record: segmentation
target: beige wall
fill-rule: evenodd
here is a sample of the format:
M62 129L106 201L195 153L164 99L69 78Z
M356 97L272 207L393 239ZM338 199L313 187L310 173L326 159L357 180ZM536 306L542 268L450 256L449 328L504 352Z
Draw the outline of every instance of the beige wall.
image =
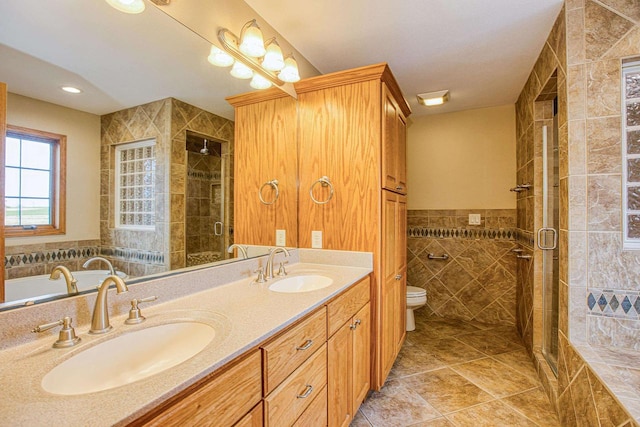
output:
M9 93L7 104L7 124L67 135L67 178L66 235L17 238L7 238L5 244L11 246L50 242L99 239L99 232L100 156L100 116Z
M516 205L516 196L508 189L516 185L515 130L515 105L502 106L429 116L414 117L408 127L407 158L408 180L408 209L513 209Z

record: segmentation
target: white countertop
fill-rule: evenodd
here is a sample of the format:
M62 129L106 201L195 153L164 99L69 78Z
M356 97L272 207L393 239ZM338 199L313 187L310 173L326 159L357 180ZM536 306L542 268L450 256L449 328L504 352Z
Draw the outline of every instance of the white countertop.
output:
M139 325L125 325L126 314L110 318L114 329L105 335L88 335L88 324L75 330L82 340L78 345L68 349L55 349L51 347L55 339L28 343L0 351L0 425L110 426L127 424L174 395L314 310L371 272L371 268L304 263L297 263L288 268L290 275L317 273L333 278L333 284L325 288L306 293L277 293L267 289L277 278L263 284L252 283L252 279L244 279L146 308L142 305L142 311L147 320ZM59 363L88 348L124 333L165 323L183 320L194 320L210 324L216 328L216 336L206 348L193 357L175 367L128 385L84 395L66 396L54 395L43 390L40 384L43 376Z

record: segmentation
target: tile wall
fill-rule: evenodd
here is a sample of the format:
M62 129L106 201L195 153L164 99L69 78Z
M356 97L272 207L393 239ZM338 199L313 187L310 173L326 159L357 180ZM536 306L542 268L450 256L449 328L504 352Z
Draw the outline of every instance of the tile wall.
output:
M117 268L132 276L141 276L186 266L185 237L187 163L186 158L186 134L188 130L228 142L224 152L226 190L229 229L232 229L233 171L232 157L233 153L233 122L172 98L168 98L102 116L101 137L102 144L101 159L101 253L112 258ZM154 138L156 142L156 226L154 231L116 229L114 222L114 201L112 196L115 192L114 147L118 144Z
M474 320L482 323L512 325L515 321L516 264L514 255L511 251L515 246L515 210L408 210L408 247L407 258L408 266L407 279L408 285L424 288L427 292L427 306L421 310L426 310L432 315L450 319ZM468 213L480 213L482 225L476 226L468 225ZM447 259L430 259L429 254L438 257L448 255Z

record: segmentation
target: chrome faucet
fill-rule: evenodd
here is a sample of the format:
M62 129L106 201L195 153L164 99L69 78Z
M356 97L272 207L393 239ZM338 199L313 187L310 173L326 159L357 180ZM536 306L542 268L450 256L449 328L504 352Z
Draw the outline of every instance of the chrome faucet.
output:
M69 269L64 266L61 265L54 267L50 274L49 280L55 280L59 279L61 274L63 275L65 280L67 289L67 293L70 295L78 293L77 284L77 280L73 276Z
M265 268L266 272L266 279L270 279L274 277L273 268L273 261L275 254L279 253L280 252L284 252L286 257L290 256L288 250L284 247L277 247L275 248L270 249L268 258L267 263Z
M234 248L237 248L241 254L242 255L242 259L247 259L248 257L247 250L245 246L238 244L233 243L227 249L228 253L232 253Z
M93 312L90 334L100 334L108 332L112 327L110 324L109 319L107 299L107 293L111 283L115 283L118 294L129 291L124 281L118 275L110 275L99 285L98 292Z
M101 257L92 257L85 262L82 267L84 268L88 268L88 267L92 262L97 261L102 261L106 263L108 267L110 276L111 275L116 275L115 269L114 268L112 264L108 259Z

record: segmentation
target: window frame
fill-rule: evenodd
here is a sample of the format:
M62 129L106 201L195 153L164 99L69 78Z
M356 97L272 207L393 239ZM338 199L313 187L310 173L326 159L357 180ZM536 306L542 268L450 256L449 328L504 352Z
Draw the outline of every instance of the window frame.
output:
M636 154L628 155L627 133L629 129L627 122L627 110L626 83L626 75L632 73L640 73L640 58L636 58L626 61L622 64L621 81L621 100L622 138L622 186L623 190L622 199L623 247L624 250L640 250L640 238L629 238L629 228L628 223L630 215L637 215L640 211L630 211L628 205L629 184L635 184L628 181L628 159L640 159L640 155Z
M25 225L4 225L5 238L16 237L26 237L37 236L58 235L66 233L66 149L67 138L65 135L7 124L5 134L5 138L11 134L17 134L27 138L30 137L49 140L52 144L52 180L50 192L51 206L51 223L47 225L36 225L35 228L25 228ZM3 201L6 197L6 188L3 193Z

